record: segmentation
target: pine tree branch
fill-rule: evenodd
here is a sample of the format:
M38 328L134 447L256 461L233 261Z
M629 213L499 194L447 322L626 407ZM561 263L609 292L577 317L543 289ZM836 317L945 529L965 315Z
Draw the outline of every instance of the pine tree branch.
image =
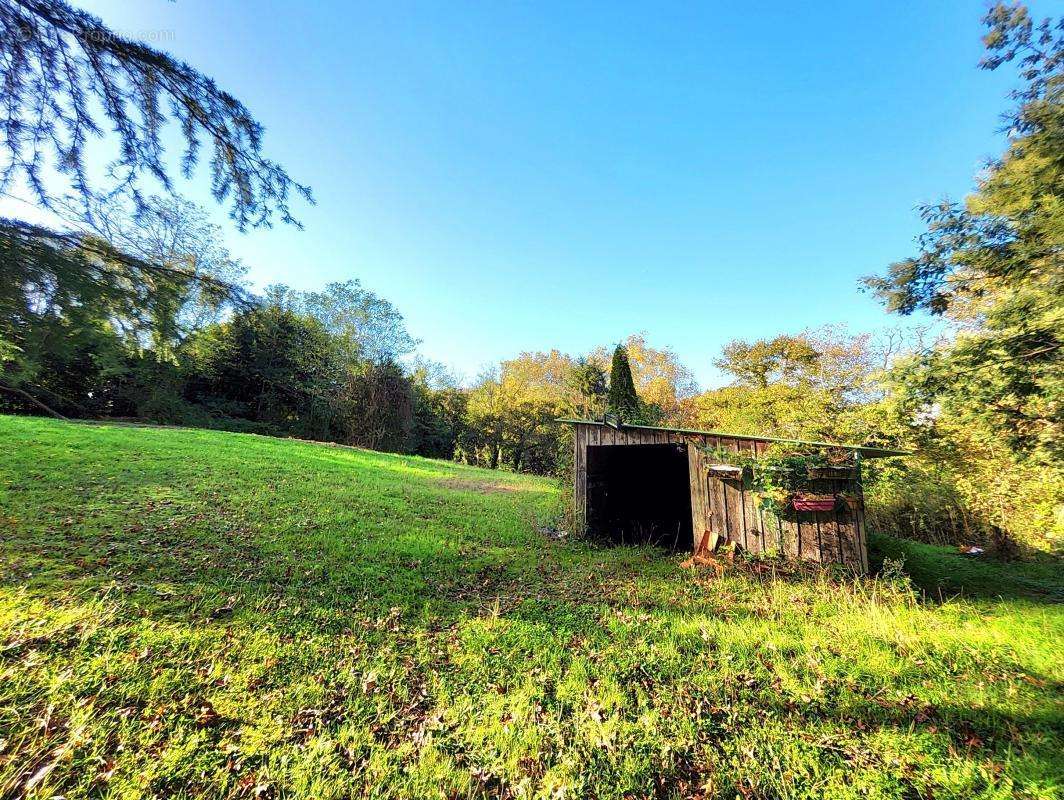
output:
M288 203L293 192L314 203L310 188L293 180L281 166L262 155L263 127L238 100L217 86L212 79L166 53L116 34L96 17L59 0L0 0L0 137L9 156L0 168L0 189L21 175L44 206L52 201L42 172L49 164L70 178L71 186L84 198L92 195L84 151L89 136L102 136L106 127L114 131L119 153L115 166L117 189L127 191L136 203L144 201L136 184L147 173L168 188L172 185L161 132L172 118L185 142L179 170L187 177L195 170L204 136L212 146L209 162L212 192L219 203L228 203L230 215L239 228L271 226L274 216L299 227Z

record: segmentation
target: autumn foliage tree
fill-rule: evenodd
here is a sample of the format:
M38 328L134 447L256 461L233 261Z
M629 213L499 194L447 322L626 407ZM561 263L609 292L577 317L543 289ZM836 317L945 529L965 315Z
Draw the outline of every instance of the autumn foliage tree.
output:
M516 471L527 470L551 473L556 462L558 441L562 431L556 419L574 413L579 401L572 379L574 363L570 357L555 350L547 353L525 353L513 359L503 361L498 368L483 375L469 393L463 453L466 460L492 467L504 465Z
M979 178L974 192L962 203L945 201L920 210L927 229L919 238L917 254L890 265L885 274L865 281L892 311L906 315L921 309L948 319L958 331L955 339L905 360L891 375L895 395L916 423L911 434L952 466L958 484L987 526L1045 545L1064 547L1064 315L1064 19L1035 21L1024 6L997 4L986 14L986 55L979 66L991 70L1016 63L1022 83L1011 95L1016 105L1007 113L1008 148Z

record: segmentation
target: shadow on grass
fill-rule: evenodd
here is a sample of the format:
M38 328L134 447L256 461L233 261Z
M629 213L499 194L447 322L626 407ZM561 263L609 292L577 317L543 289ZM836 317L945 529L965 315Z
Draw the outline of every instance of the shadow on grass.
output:
M930 601L940 602L957 595L974 600L1022 600L1047 603L1064 603L1064 562L1047 555L1036 560L1004 562L987 555L973 556L962 554L954 548L931 545L879 535L869 534L869 551L873 572L879 572L885 559L903 559L905 572Z
M1053 709L1044 707L1029 713L1003 711L997 708L977 708L964 705L926 704L910 696L895 701L857 702L830 710L830 717L848 729L867 733L886 732L905 735L918 734L948 737L951 752L976 759L1000 759L1007 754L1023 757L1025 764L1024 771L1026 780L1042 786L1059 786L1064 769L1064 756L1059 747L1059 740L1053 737L1024 735L1032 731L1064 731L1059 713ZM855 762L871 754L851 746L839 748L838 752L848 761ZM1057 683L1051 690L1059 692L1060 687Z

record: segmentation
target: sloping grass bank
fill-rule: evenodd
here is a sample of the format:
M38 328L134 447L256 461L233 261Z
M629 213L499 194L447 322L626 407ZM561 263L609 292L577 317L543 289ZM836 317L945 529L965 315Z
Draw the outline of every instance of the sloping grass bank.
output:
M550 481L420 459L237 434L80 424L0 416L0 795L43 797L766 797L1059 797L1064 789L1064 581L1056 570L980 564L978 580L955 571L945 551L879 540L875 544L890 557L902 555L922 582L949 586L922 602L905 582L695 575L678 567L679 558L643 549L602 549L543 537L534 523L551 515L558 493Z

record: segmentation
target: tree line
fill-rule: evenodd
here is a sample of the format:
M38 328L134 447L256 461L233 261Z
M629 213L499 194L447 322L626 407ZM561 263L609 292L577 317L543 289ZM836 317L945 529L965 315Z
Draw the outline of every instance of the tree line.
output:
M246 269L225 248L221 232L198 207L178 197L148 197L142 208L111 206L96 209L92 224L70 220L79 232L61 235L28 226L10 256L21 272L0 298L0 412L46 412L65 417L143 420L304 438L462 461L490 467L550 474L558 469L560 416L601 416L605 409L611 351L606 346L577 359L559 352L525 353L499 363L465 387L441 365L413 355L417 347L396 307L355 280L331 283L319 291L302 291L276 284L254 297L241 286ZM618 352L630 353L645 401L640 401L639 419L667 421L694 382L672 352L651 348L635 335Z
M984 70L1014 64L1020 79L1005 117L1007 148L980 173L970 197L920 208L925 227L913 254L863 282L895 314L926 312L946 322L941 336L855 336L828 328L729 343L715 362L731 383L702 393L675 354L636 335L582 354L524 353L503 361L464 386L439 365L422 360L397 308L354 279L309 292L276 285L255 297L245 288L245 270L202 210L174 195L159 136L170 118L186 144L179 171L191 175L206 140L214 194L241 229L294 220L290 197L311 198L310 190L261 153L263 131L246 108L193 67L108 30L102 21L59 0L0 0L0 134L7 159L0 167L0 190L17 180L65 222L62 231L0 218L0 410L90 418L126 418L305 437L521 471L564 475L570 451L560 416L596 417L610 409L630 422L911 448L915 456L871 464L866 487L872 529L934 541L983 541L1059 550L1064 542L1064 20L1035 20L1023 5L996 4L986 15ZM85 159L86 141L112 129L120 147L102 190ZM69 194L54 196L47 170L67 179ZM145 176L164 186L160 196L143 190Z

